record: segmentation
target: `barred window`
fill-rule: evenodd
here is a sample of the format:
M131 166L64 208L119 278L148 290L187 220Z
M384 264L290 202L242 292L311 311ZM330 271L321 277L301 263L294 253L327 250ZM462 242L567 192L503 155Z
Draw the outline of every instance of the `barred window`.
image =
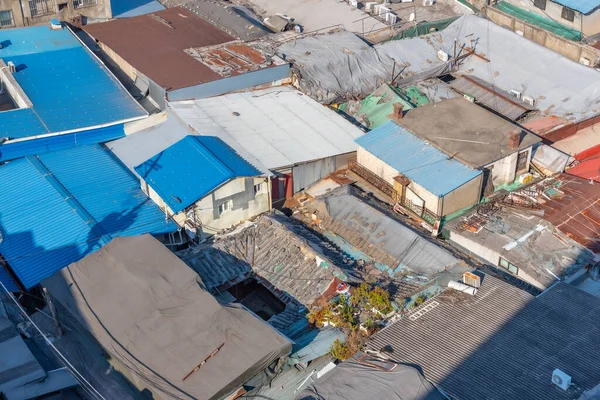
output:
M0 28L6 27L10 27L14 26L13 15L11 10L2 10L4 11L0 11Z
M28 1L31 17L44 16L42 15L52 14L56 12L54 0L30 0Z
M542 10L545 10L546 8L546 0L534 0L534 6Z
M575 17L574 11L566 7L563 7L562 9L562 13L561 15L563 19L573 22Z
M96 5L97 4L97 0L74 0L73 3L74 8L79 8Z

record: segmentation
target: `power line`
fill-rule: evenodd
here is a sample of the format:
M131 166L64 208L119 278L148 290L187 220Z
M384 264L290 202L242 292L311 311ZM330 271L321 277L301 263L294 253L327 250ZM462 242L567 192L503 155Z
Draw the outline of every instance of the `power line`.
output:
M35 323L12 294L0 280L2 288L13 302L15 303L18 309L39 333L48 345L58 357L77 382L80 384L81 388L93 397L93 398L101 400L106 400L81 374L54 345L50 340Z

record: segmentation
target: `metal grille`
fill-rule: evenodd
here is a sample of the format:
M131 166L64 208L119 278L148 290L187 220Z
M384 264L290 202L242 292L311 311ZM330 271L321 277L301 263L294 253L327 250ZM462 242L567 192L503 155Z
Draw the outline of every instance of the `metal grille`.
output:
M13 17L12 12L11 10L6 10L4 11L0 11L0 28L3 27L10 27L14 25Z
M96 5L97 4L97 0L74 0L73 2L74 8L78 8Z
M43 16L44 15L56 13L56 9L55 5L54 0L29 0L28 3L31 17Z

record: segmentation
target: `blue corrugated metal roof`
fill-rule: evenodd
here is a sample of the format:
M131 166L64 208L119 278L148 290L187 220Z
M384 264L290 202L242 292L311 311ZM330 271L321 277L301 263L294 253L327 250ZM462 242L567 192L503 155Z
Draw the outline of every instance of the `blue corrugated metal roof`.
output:
M105 142L125 137L124 128L122 124L117 124L106 127L90 130L39 138L25 141L21 141L0 145L0 161L7 161L36 154L38 155L50 152L70 149L82 146Z
M20 138L42 134L84 129L89 127L120 122L133 118L145 116L146 112L127 92L101 62L67 29L52 30L45 26L0 30L0 41L3 45L0 56L6 62L12 61L16 66L14 77L33 104L33 109L22 109L0 112L0 137Z
M356 143L419 185L438 196L444 196L459 187L480 175L482 171L474 170L455 160L398 125L391 121L355 140Z
M242 158L232 149L219 138L204 136L187 136L165 150L135 168L136 172L154 189L175 213L180 212L221 185L234 177L253 176L262 174L258 170Z
M559 4L580 12L584 14L587 14L591 12L600 7L600 0L550 0Z
M164 215L152 201L142 193L138 182L129 171L98 145L50 153L41 156L18 159L0 167L0 181L6 183L0 193L0 231L4 238L0 245L0 251L25 288L30 288L58 270L96 250L109 241L111 237L153 233L158 234L176 230L175 224L164 219Z
M122 18L138 16L162 10L166 8L161 3L155 0L110 0L113 18Z

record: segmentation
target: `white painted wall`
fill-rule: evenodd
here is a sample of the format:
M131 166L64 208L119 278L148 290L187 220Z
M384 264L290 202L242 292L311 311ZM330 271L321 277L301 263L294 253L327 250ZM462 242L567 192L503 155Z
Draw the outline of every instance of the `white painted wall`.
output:
M270 193L267 178L259 177L237 178L226 183L185 210L175 215L158 194L142 180L141 188L162 210L167 212L179 226L183 228L186 220L190 218L195 219L201 239L210 236L221 230L227 229L262 213L269 211L270 207L269 197ZM230 200L234 203L232 209L219 214L219 205ZM262 190L255 195L253 186L262 183Z
M493 165L492 176L492 180L494 187L506 184L511 184L523 173L527 172L529 169L531 160L532 148L528 148L511 154L504 158L486 166L485 168L488 168ZM521 171L516 171L517 166L518 154L528 152L528 156L526 166Z

